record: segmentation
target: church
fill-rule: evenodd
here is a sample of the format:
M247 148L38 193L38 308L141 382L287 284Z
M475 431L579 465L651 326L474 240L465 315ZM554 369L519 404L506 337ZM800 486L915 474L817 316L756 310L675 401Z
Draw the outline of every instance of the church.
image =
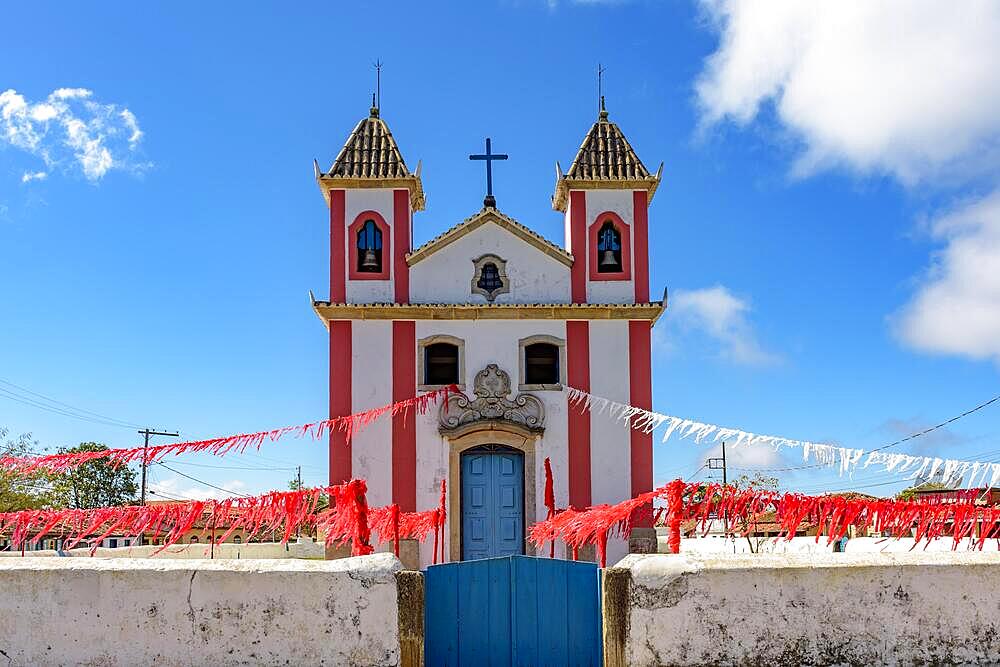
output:
M367 480L370 506L398 503L402 511L421 511L438 506L442 479L447 482L448 524L444 531L444 554L447 561L535 553L525 535L529 525L546 518L544 460L550 459L557 507L582 507L625 500L653 488L652 436L568 405L564 385L651 410L651 328L666 306L649 295L648 207L660 181L663 164L654 175L646 168L617 124L610 120L602 99L600 112L565 174L557 164L552 207L566 216L563 244L551 242L497 208L490 180L483 208L422 245L414 246L413 217L426 206L419 165L412 172L377 106L355 126L327 172L314 162L315 177L330 212L330 300L313 300L313 310L329 331L329 408L331 418L382 406L453 384L461 391L425 414L408 413L378 420L347 441L343 432L331 433L329 446L330 484L358 477ZM649 525L634 527L629 538L609 540L608 559L612 563L629 551L655 551L655 533ZM426 567L432 560L432 544L403 543L400 556L407 567ZM486 154L472 157L490 164L496 158L488 139ZM578 558L594 559L593 552L580 551ZM556 556L570 557L559 544Z

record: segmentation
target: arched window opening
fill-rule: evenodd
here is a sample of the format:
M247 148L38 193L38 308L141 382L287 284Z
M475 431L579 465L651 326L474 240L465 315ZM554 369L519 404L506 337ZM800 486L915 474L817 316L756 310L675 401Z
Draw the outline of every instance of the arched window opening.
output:
M481 269L481 274L477 285L479 288L491 293L503 287L503 282L500 276L499 270L495 263L489 262L483 265Z
M197 535L192 535L190 538L190 543L198 543L199 541L199 539Z
M598 234L598 273L622 273L622 255L621 234L612 221L608 220L602 226Z
M431 385L438 385L459 384L459 351L456 345L448 343L435 343L427 346L424 353L424 384Z
M233 543L237 544L241 544L242 542L242 537L239 535L235 535L233 538Z
M357 233L357 271L364 273L382 273L382 233L373 220L367 219Z
M560 380L559 359L559 346L548 343L535 343L524 346L524 354L525 384L544 385L558 384Z

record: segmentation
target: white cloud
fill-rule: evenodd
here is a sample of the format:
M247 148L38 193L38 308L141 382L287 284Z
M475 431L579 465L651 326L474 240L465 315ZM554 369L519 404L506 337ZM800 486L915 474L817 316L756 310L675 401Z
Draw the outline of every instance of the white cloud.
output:
M51 93L44 101L30 102L15 90L9 89L0 94L0 142L24 151L42 160L47 168L46 172L34 171L30 173L47 173L53 169L78 170L91 182L99 182L112 168L135 173L145 170L149 165L139 160L136 154L143 135L135 115L129 110L110 103L101 103L94 100L92 91L78 88L60 88ZM22 177L22 182L33 180Z
M855 2L783 0L699 0L721 40L718 49L709 58L696 86L703 126L710 127L727 119L745 125L762 116L772 117L802 143L793 171L804 176L824 168L845 167L861 173L889 174L905 186L941 188L1000 180L1000 3L972 0L943 3L936 0L884 0L877 2ZM993 193L977 201L968 201L930 225L931 236L942 244L911 301L892 318L896 334L918 350L1000 361L1000 185Z
M754 468L773 467L782 461L778 452L772 447L756 445L746 445L738 447L728 446L726 452L727 467L748 469ZM705 458L721 458L721 443L710 449ZM735 472L731 471L729 475L731 480L748 471L744 470L736 470Z
M48 175L47 172L41 171L34 172L26 171L22 174L21 183L27 183L36 180L42 180L46 179Z
M780 361L777 356L763 349L758 340L748 317L750 305L747 301L736 296L721 284L713 287L694 290L677 290L671 294L667 313L672 323L677 323L682 327L702 331L718 344L720 356L736 363L746 365L767 365Z
M247 488L247 484L239 479L217 484L217 486L227 489L230 493L202 485L194 485L178 477L173 477L149 484L149 490L153 499L168 500L180 499L185 500L221 499L244 493Z
M908 185L958 171L968 175L997 165L1000 154L1000 75L1000 3L988 1L886 0L874 2L823 0L700 0L715 30L720 33L719 49L709 57L696 87L704 124L709 126L727 118L744 125L752 120L771 102L778 120L804 144L795 168L800 175L827 167L845 165L863 172L885 172Z
M977 359L993 359L1000 363L1000 188L986 197L960 207L934 221L931 226L932 236L945 242L945 248L935 255L918 293L894 318L896 333L909 345L924 351L959 355Z

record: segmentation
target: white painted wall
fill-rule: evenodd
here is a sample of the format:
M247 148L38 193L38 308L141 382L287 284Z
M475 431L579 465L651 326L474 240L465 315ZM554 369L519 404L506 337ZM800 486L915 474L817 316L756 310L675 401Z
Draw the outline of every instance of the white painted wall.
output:
M393 213L393 191L389 189L348 189L345 198L345 265L350 262L349 247L356 242L346 230L360 213L371 210L378 212L384 219L390 230L389 238L383 238L383 249L392 245ZM392 265L392 254L386 253L382 259L390 264L390 281L364 280L346 280L346 294L348 303L394 302L394 283L395 277ZM396 252L393 245L392 252Z
M865 553L882 552L886 553L939 552L962 552L974 550L978 550L978 540L963 538L956 546L952 538L938 538L928 542L924 539L915 544L914 538L873 538L866 537L848 539L846 547L846 553ZM982 551L1000 552L1000 540L994 539L988 539L983 544Z
M510 282L511 292L497 296L495 303L570 303L570 269L564 264L552 258L499 225L489 222L460 238L410 267L410 293L412 303L487 303L486 296L471 293L471 281L474 274L473 259L488 253L497 255L506 261L506 272Z
M463 339L465 343L466 394L471 396L473 389L472 382L475 374L493 362L511 376L512 396L516 395L519 378L519 340L529 336L543 334L565 339L565 322L549 320L499 320L487 322L461 321L417 321L416 336L418 340L432 335L445 334ZM536 508L526 508L527 525L545 519L547 510L544 506L544 457L551 458L557 505L564 508L568 503L567 434L567 410L565 393L559 391L536 391L532 393L542 401L545 409L545 434L536 447ZM417 510L432 509L438 505L441 479L448 474L448 445L438 433L438 415L436 409L417 417ZM429 539L421 548L421 564L431 564L433 544ZM459 481L448 479L449 493L459 493ZM461 517L450 516L448 521L460 521Z
M753 549L745 537L725 539L721 536L709 536L702 538L682 538L681 543L681 554L707 554L794 553L798 554L833 553L833 545L827 545L825 536L817 543L814 537L795 537L790 541L784 539L766 538L752 538ZM658 553L669 553L667 530L658 527Z
M630 444L630 428L607 414L591 411L591 459L592 503L597 504L615 504L631 497ZM590 387L593 394L628 404L630 396L628 321L591 321L589 328L590 358ZM607 562L615 562L628 552L627 538L610 537L608 543Z
M397 665L399 660L396 573L402 567L391 554L320 562L287 560L192 561L80 558L32 558L0 560L0 648L12 665L189 665L280 664Z
M631 190L587 190L586 195L586 204L588 233L587 237L589 250L589 227L597 221L602 213L611 212L615 213L634 231L633 194ZM630 263L632 279L625 281L590 281L589 258L582 258L587 260L587 300L592 303L635 303L634 272L635 244L633 239L631 243Z
M357 320L352 323L352 413L392 404L392 321L363 321ZM383 416L353 435L352 458L353 476L366 480L368 488L367 498L370 506L380 506L392 503L392 463L391 459L392 419L388 416Z
M906 554L746 555L717 556L671 555L628 556L619 566L631 570L633 585L629 601L629 632L625 658L628 665L759 664L793 665L808 664L908 665L913 664L1000 664L1000 553L918 553Z
M274 542L232 543L216 544L214 551L214 559L305 559L323 560L325 556L325 547L323 543L304 538L301 542L294 541L284 544ZM164 549L160 546L153 545L110 548L99 547L92 556L89 548L76 548L64 551L64 557L85 558L143 558L166 559L208 559L212 554L211 545L204 543L195 544L175 544ZM55 550L27 552L32 557L59 557ZM1 551L0 558L21 558L21 551Z

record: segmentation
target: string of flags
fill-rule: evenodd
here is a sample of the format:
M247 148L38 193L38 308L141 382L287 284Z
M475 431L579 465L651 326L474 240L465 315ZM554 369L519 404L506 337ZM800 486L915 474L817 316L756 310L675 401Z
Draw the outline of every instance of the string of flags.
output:
M0 456L0 468L26 474L40 471L65 472L93 460L105 460L115 466L127 465L131 463L155 463L170 455L205 452L220 456L235 452L241 454L249 448L258 450L265 442L278 440L286 436L319 438L334 431L345 432L347 440L384 414L404 414L411 409L422 415L440 399L446 404L448 395L459 390L453 385L384 406L297 426L289 426L265 431L227 436L195 441L179 442L147 447L119 448L87 452L67 452L38 456L20 457Z
M636 430L651 434L661 427L665 427L661 441L665 443L673 434L682 439L691 439L697 444L725 442L734 446L769 446L776 450L785 448L801 450L803 461L838 469L841 475L851 474L859 467L881 466L885 472L905 476L911 479L933 477L940 474L944 479L966 478L969 489L976 485L996 486L1000 480L1000 463L985 461L974 461L845 447L777 436L763 435L747 431L654 412L595 395L566 385L565 390L570 405L597 414L603 414Z

